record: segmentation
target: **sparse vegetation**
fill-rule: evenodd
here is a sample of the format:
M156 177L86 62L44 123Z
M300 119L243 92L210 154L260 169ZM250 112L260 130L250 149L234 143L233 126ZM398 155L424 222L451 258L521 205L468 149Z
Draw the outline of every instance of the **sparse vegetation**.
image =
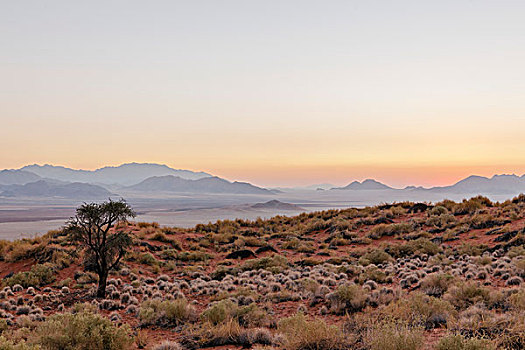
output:
M157 224L125 222L123 216L108 228L108 237L123 231L129 238L114 241L106 282L105 298L96 298L100 277L91 251L70 244L67 232L55 231L38 238L10 242L0 241L0 250L6 270L0 291L0 349L30 350L41 349L118 349L151 347L156 350L180 350L232 345L255 349L315 350L342 349L522 349L525 343L525 295L523 291L525 272L525 251L522 219L525 209L522 199L495 204L482 196L458 203L445 201L431 205L405 202L394 205L306 213L291 217L279 216L265 220L225 220L197 226L193 229L165 228ZM170 334L166 341L159 341L158 334ZM79 299L87 304L74 304Z

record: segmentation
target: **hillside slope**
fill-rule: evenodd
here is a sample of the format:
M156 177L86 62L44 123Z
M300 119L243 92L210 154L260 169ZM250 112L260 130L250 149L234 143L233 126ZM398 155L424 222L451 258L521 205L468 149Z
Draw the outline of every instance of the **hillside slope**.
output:
M108 299L94 300L94 275L83 268L83 256L69 253L79 251L59 232L53 232L40 239L0 243L0 269L6 289L0 292L0 317L9 321L3 334L15 342L21 338L38 345L44 341L53 344L69 337L82 341L78 334L48 321L53 314L86 319L93 313L111 321L106 327L108 334L125 333L118 342L121 349L157 345L169 340L175 349L262 349L358 349L451 349L446 344L479 349L520 349L525 345L524 333L525 221L525 195L503 203L493 203L481 196L458 203L444 201L433 206L407 202L356 209L332 210L256 221L228 220L199 225L192 229L162 228L154 223L131 223L126 227L134 238L134 246L110 281ZM28 318L33 320L35 328L22 329ZM45 337L37 331L46 328ZM90 306L74 305L86 301ZM117 328L126 323L132 328ZM89 338L92 343L101 338Z

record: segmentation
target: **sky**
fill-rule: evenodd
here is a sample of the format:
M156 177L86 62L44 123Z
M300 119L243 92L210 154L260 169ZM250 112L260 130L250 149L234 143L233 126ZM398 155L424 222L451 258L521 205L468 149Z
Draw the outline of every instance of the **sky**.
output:
M291 186L318 183L345 184L357 179L375 178L393 186L450 184L470 174L525 173L525 1L421 1L282 1L212 0L172 1L29 1L0 1L0 168L17 168L27 164L46 163L86 169L129 162L158 162L177 168L206 171L223 177L268 186Z

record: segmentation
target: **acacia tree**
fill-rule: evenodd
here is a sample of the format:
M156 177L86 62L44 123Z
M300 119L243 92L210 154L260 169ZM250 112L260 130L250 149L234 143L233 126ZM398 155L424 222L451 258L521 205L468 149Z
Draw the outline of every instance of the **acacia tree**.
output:
M73 242L77 243L84 251L85 255L85 261L89 261L99 278L98 283L97 298L104 298L106 293L106 285L109 272L117 266L132 244L132 239L129 232L119 229L118 223L125 221L131 217L135 217L136 214L130 206L122 199L118 201L114 201L110 200L102 203L85 203L76 209L76 215L67 222L66 230Z

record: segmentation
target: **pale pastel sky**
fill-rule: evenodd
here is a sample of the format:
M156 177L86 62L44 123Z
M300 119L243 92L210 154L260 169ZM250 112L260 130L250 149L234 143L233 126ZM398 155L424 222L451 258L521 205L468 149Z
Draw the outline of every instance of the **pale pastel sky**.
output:
M0 1L0 168L14 168L31 163L47 163L90 169L132 161L164 163L177 168L207 171L220 176L267 186L330 182L337 185L372 177L394 186L448 184L470 174L525 173L525 1L294 1L290 0L270 1L172 1Z

